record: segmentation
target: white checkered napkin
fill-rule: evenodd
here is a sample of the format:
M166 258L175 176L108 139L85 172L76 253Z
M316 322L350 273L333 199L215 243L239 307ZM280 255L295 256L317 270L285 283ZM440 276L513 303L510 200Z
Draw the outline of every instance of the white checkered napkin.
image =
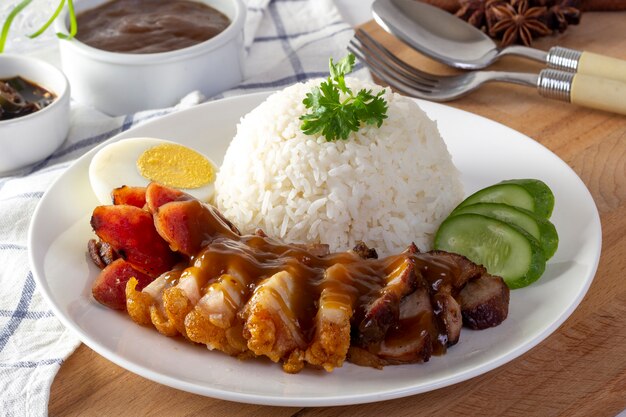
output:
M192 92L175 108L146 111L122 117L112 118L72 102L70 134L62 147L49 157L21 170L0 177L0 416L46 416L50 385L61 364L79 344L79 340L60 324L38 292L28 264L27 247L28 226L35 208L46 189L76 159L95 146L114 135L144 122L174 111L197 104L206 98L196 92ZM244 0L247 5L247 18L244 37L247 57L244 70L245 80L240 86L215 98L243 94L255 91L280 89L295 82L328 75L328 58L332 57L337 60L346 55L346 47L353 33L351 28L341 20L332 0ZM367 78L367 72L359 65L354 75Z
M0 193L0 415L33 416L46 414L50 384L64 358L77 347L79 340L60 324L36 290L33 276L29 269L26 243L30 216L44 191L60 171L46 173L42 172L21 178L2 179Z
M268 2L267 0L248 0L248 19L257 19L259 14L263 16L252 40L253 44L245 43L248 52L244 70L245 80L240 86L223 94L223 96L239 95L255 91L274 90L308 79L328 76L328 63L330 56L336 61L347 54L346 48L354 33L351 27L343 21L332 0L281 0ZM369 72L358 62L351 76L369 79ZM250 35L246 34L245 38L249 42Z

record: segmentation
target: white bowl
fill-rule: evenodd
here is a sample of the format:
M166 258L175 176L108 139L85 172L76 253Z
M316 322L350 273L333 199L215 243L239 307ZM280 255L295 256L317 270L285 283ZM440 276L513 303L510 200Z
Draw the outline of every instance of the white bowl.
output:
M148 109L168 107L175 104L188 93L198 90L208 97L234 87L242 81L243 43L243 31L246 10L241 0L200 0L225 14L231 21L230 25L222 32L207 41L185 48L168 52L145 54L117 53L93 48L75 39L59 41L62 66L72 86L73 98L79 102L92 106L110 115L121 115ZM77 0L75 6L77 13L99 6L107 0ZM67 34L68 17L67 11L55 22L57 31Z
M52 65L37 59L23 56L0 54L0 80L19 76L42 87L56 95L56 99L49 105L38 111L28 115L7 120L0 121L0 172L7 172L27 165L47 157L63 143L67 135L69 127L70 86L63 73Z

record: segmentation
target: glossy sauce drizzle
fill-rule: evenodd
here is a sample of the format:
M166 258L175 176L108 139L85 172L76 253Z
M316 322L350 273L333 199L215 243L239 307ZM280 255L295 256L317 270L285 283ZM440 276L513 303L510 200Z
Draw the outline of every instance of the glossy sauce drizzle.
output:
M414 253L408 251L381 259L364 259L352 251L332 254L321 257L298 245L280 243L268 237L253 235L238 236L219 215L217 211L207 210L205 206L195 201L189 203L187 218L202 219L202 226L190 230L192 240L202 241L200 250L191 258L189 271L194 275L202 294L222 275L235 273L246 278L248 298L262 281L282 271L286 271L293 277L295 290L283 304L295 306L294 310L284 312L285 316L293 318L305 337L310 340L314 331L314 319L321 302L332 308L348 308L353 310L352 325L354 330L373 301L382 295L407 264L412 264L416 275L415 294L420 291L425 296L420 300L416 295L411 298L406 298L405 302L427 302L429 309L407 308L404 315L388 330L385 342L391 345L400 345L425 332L429 333L434 355L445 353L446 342L445 331L436 323L436 309L430 308L439 292L456 288L456 281L461 273L459 265L448 259L429 253ZM331 287L333 296L319 301L322 290ZM332 280L327 272L332 267Z

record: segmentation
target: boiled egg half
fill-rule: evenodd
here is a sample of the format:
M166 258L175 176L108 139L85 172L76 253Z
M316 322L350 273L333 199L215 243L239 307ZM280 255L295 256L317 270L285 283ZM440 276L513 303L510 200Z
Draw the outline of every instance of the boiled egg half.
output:
M97 152L90 163L89 172L89 177L92 188L101 204L112 204L111 193L113 189L126 185L135 187L146 186L153 181L169 187L176 188L193 196L202 201L208 202L213 196L216 166L209 158L185 146L166 140L142 137L121 140L105 146Z

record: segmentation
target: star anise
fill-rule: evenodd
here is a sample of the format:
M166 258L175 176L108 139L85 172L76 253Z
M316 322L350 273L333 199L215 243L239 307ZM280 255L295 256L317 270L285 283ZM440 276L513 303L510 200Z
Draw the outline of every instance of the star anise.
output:
M466 21L476 27L486 32L486 10L495 4L504 3L504 0L459 0L460 7L455 15Z
M553 32L546 24L547 12L547 7L528 7L528 0L510 0L510 3L502 3L493 5L486 10L486 16L489 36L501 38L501 46L503 47L515 43L522 43L527 46L530 46L534 37L544 36Z
M579 24L581 16L580 4L580 0L557 0L548 10L547 20L548 24L551 28L560 32L564 32L567 28L569 24Z
M550 7L558 0L530 0L529 5L531 7Z
M476 27L481 27L484 23L485 8L485 4L483 0L461 0L460 4L461 6L459 10L454 14L457 16L471 24Z

